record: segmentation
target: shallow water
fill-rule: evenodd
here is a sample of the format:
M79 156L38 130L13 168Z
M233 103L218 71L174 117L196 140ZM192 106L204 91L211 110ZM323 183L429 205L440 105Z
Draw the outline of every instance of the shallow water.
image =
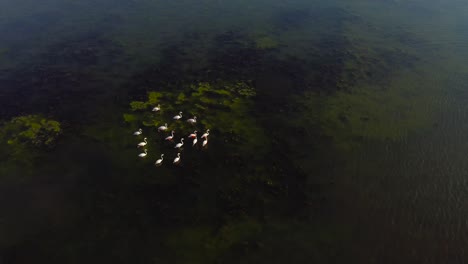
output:
M0 131L0 263L50 262L55 263L360 263L463 263L467 261L468 168L464 159L467 148L468 86L468 35L467 4L460 1L289 1L156 1L152 0L86 1L0 1L0 117L3 125ZM61 134L49 145L14 139L12 117L36 115L61 122ZM211 129L209 148L184 147L180 165L170 165L176 153L171 144L163 140L167 133L157 133L155 128L166 122L176 131L176 139L195 130ZM138 159L135 145L143 139L130 135L141 126L148 139L148 158ZM180 109L186 118L195 113L200 120L195 127L170 120ZM150 112L156 94L164 109L159 117ZM164 152L166 162L159 168L152 164ZM132 110L136 105L151 100L144 110Z

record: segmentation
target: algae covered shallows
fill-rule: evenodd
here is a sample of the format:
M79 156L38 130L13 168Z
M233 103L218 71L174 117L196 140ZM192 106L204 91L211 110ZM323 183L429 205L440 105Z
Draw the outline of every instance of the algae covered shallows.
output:
M371 86L361 86L348 91L339 91L332 95L323 95L313 92L308 92L297 98L297 103L304 110L293 122L306 127L313 127L317 129L323 134L332 138L337 147L348 149L359 144L362 138L373 140L383 140L398 141L417 131L431 126L433 122L433 116L437 106L437 90L430 94L427 89L419 94L414 92L415 87L394 86L390 89L381 89Z
M134 101L130 103L130 107L131 113L124 113L123 118L126 123L136 126L143 124L143 126L156 128L167 121L172 119L171 113L175 113L186 112L193 116L200 117L194 122L171 122L169 125L173 130L182 132L183 134L191 132L195 123L199 130L211 129L215 128L218 134L222 134L227 142L236 142L235 147L251 147L260 146L263 141L262 136L264 133L249 113L253 104L252 98L256 95L255 90L251 84L245 81L231 82L217 81L219 82L202 82L195 84L188 84L181 92L165 91L152 91L148 93L146 101ZM150 109L155 105L165 105L164 110L161 110L161 115L152 115Z
M15 117L0 126L0 172L1 178L5 177L13 181L22 181L28 177L36 176L35 161L47 151L53 149L56 145L57 138L62 134L61 124L57 121L46 118L40 115L28 115Z
M38 115L28 115L26 116L20 116L12 119L1 127L0 134L2 141L6 141L8 145L27 145L42 148L49 148L53 147L56 140L62 131L60 123L58 121L47 119L45 117Z

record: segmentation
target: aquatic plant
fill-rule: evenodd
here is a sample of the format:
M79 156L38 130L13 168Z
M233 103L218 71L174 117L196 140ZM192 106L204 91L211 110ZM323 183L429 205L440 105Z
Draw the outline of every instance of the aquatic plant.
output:
M230 221L217 230L213 230L213 228L205 226L197 227L188 227L175 232L168 237L166 243L176 259L180 262L193 261L197 263L212 263L237 247L243 247L248 246L248 242L262 231L262 225L255 220L246 218L238 221Z
M144 102L138 101L134 101L130 103L131 110L134 111L142 110L146 109L148 104Z
M49 148L53 146L57 137L61 134L61 124L57 121L47 119L39 115L30 115L26 116L15 117L1 127L0 137L10 145L25 144L36 147L45 147Z
M123 113L123 117L124 121L129 123L132 122L136 121L137 119L136 115L132 114L126 114L128 113L124 114Z
M28 180L30 176L34 176L37 171L33 168L37 168L35 162L42 155L44 150L48 150L54 147L58 137L62 132L60 122L48 119L40 115L28 115L13 118L0 126L0 178L2 181L21 182Z
M256 95L255 89L250 85L249 85L245 82L237 82L227 85L224 86L227 90L234 93L238 93L240 96L248 98Z
M352 91L339 91L332 95L323 95L313 92L308 92L298 99L298 103L303 111L300 118L296 119L297 125L301 124L306 127L319 129L324 134L333 138L336 144L342 147L348 148L357 144L364 138L375 140L388 140L395 141L406 137L410 134L424 128L432 125L433 112L436 106L435 95L427 91L418 94L415 87L395 86L385 89L372 86L355 87Z
M232 82L220 81L216 82L202 82L195 84L186 85L185 89L178 93L167 91L152 91L147 94L147 101L135 101L130 103L131 110L138 111L160 103L162 107L161 113L155 114L148 111L142 113L124 114L124 119L126 123L131 123L137 120L147 127L156 127L170 120L172 116L181 111L188 116L196 116L200 117L198 125L203 127L200 129L214 128L227 139L228 142L236 142L240 146L245 145L255 146L265 141L262 138L263 133L249 113L252 103L251 98L256 95L255 90L250 83L242 81ZM194 127L186 122L175 122L170 125L171 129L188 132Z
M264 35L253 39L255 44L255 47L258 49L273 49L278 47L279 45L277 41L271 37L269 36Z

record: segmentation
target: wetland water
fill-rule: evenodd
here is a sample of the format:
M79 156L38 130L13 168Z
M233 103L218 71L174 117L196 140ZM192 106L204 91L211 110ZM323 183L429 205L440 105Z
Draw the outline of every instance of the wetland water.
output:
M468 259L468 122L468 18L468 3L453 0L441 1L354 0L350 1L258 0L243 1L87 0L0 1L0 263L466 263ZM194 130L211 132L208 148L184 146L180 165L171 164L177 152L156 128L167 122L177 141ZM131 134L141 126L148 141L148 157L140 159L135 145L143 139ZM184 111L183 120L197 114L197 126L171 120L180 111ZM166 155L162 167L152 165L162 152ZM159 102L163 108L159 114L150 111Z

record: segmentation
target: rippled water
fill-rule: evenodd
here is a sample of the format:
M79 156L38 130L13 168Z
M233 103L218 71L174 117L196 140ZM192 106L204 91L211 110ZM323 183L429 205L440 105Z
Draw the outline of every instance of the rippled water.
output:
M153 0L85 1L0 1L0 139L0 263L108 263L458 263L466 263L468 243L468 166L464 160L468 149L468 68L465 63L468 55L468 4L461 1L285 1L157 1ZM148 92L158 92L179 102L184 114L194 110L190 99L209 105L197 128L201 130L213 126L208 150L185 148L182 165L156 168L151 164L163 151L171 161L175 153L170 144L163 144L144 111L131 111L131 102L147 100ZM35 114L61 123L62 132L53 145L39 147L13 139L11 118ZM133 132L140 126L149 134L149 157L145 161L137 160ZM237 96L232 105L226 91L239 84L255 96ZM197 88L207 84L212 88L197 98ZM156 125L176 115L170 111Z

